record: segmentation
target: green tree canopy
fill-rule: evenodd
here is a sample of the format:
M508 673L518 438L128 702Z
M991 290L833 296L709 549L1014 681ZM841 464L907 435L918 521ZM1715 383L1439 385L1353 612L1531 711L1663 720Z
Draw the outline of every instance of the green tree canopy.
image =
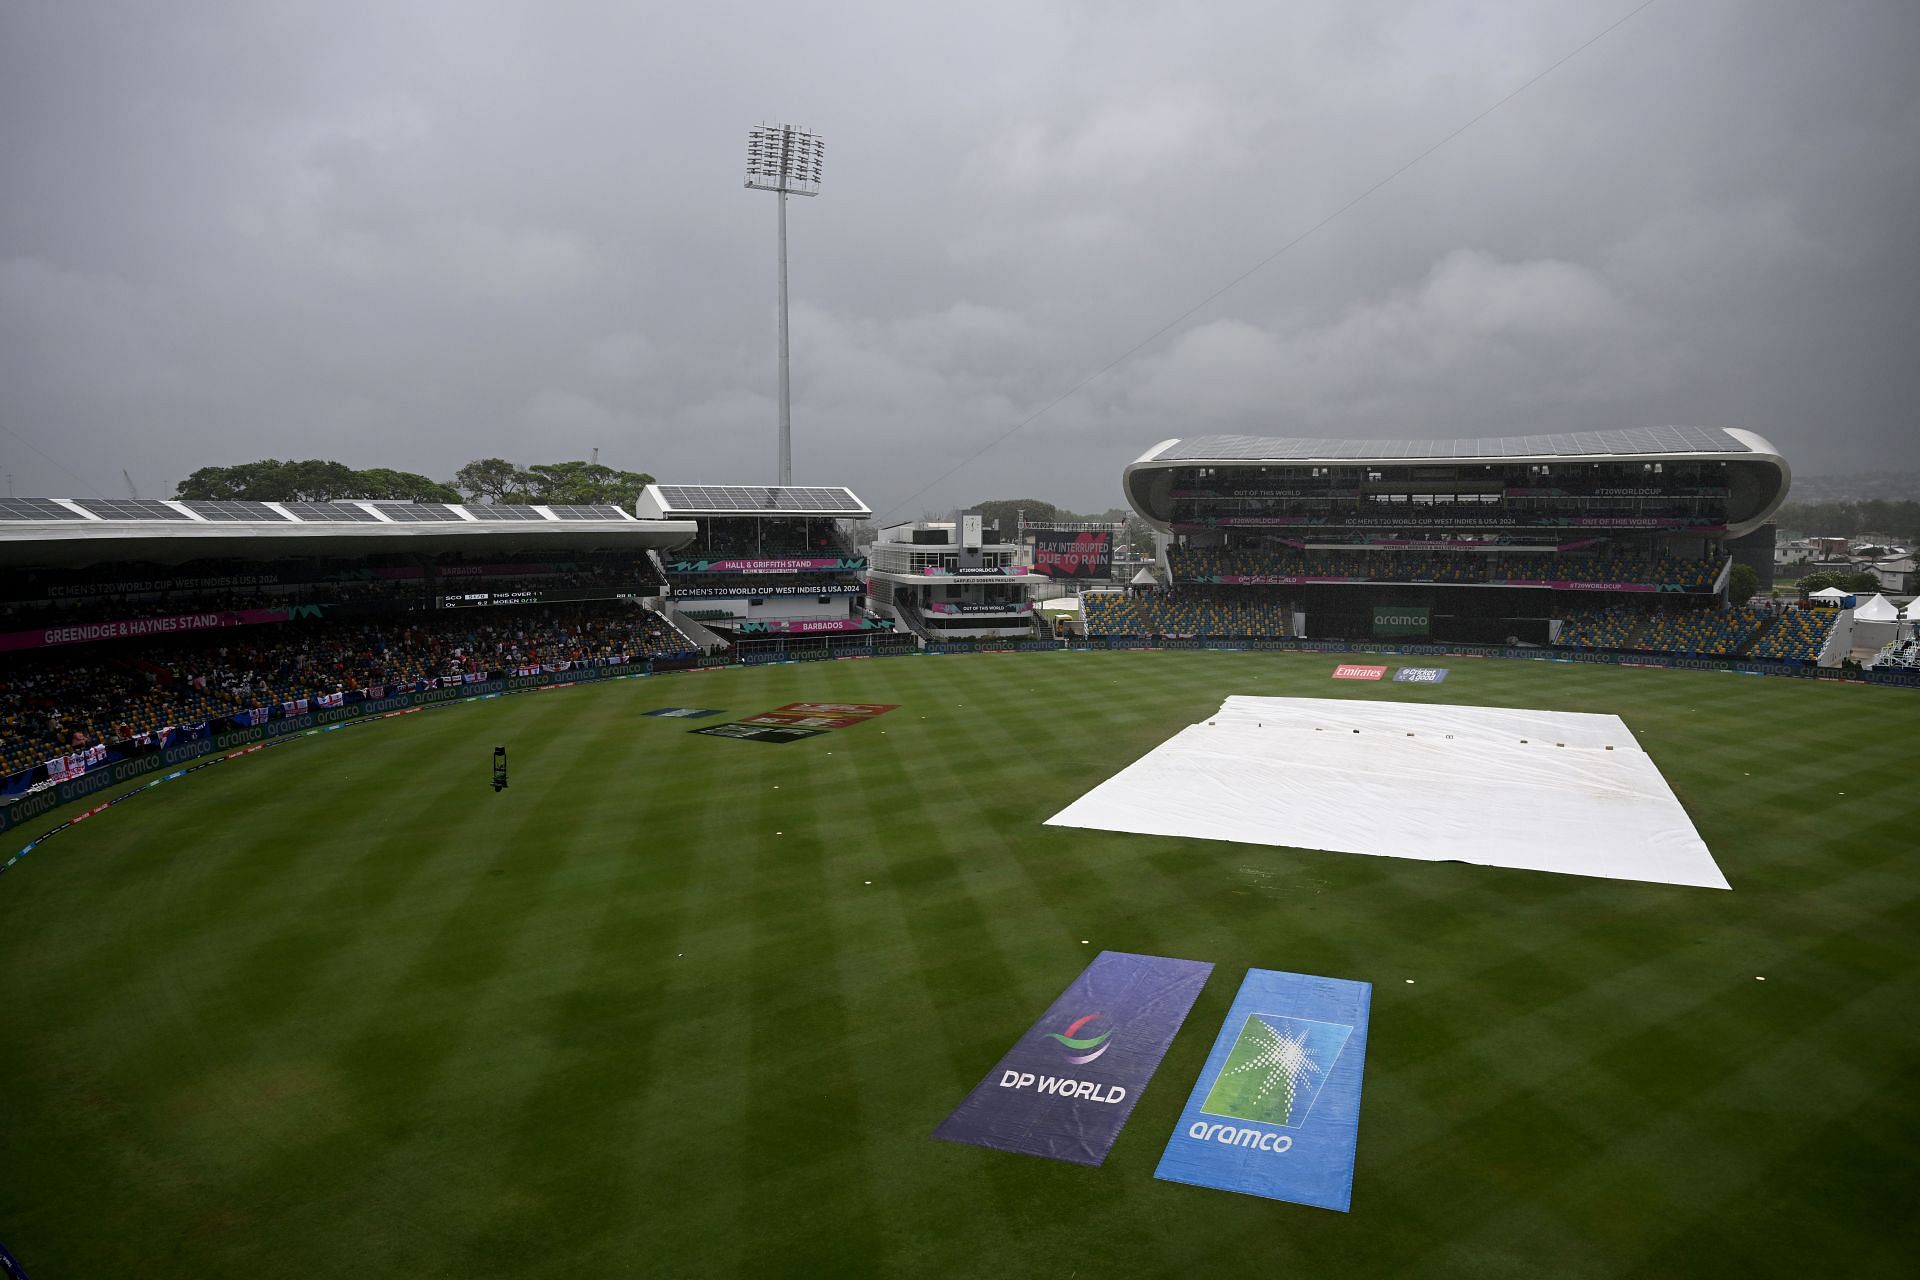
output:
M1880 584L1878 578L1870 572L1842 570L1822 570L1807 575L1798 580L1797 586L1803 596L1833 587L1851 593L1862 593L1878 591Z
M454 484L471 499L507 504L614 505L631 508L646 485L653 483L654 477L647 473L621 470L582 460L533 464L524 468L498 457L471 461L456 472Z
M263 460L231 466L200 467L177 485L175 498L193 500L292 501L322 502L345 498L411 499L418 501L458 501L457 490L421 475L382 468L357 471L333 460Z
M1728 601L1734 605L1743 605L1755 595L1759 586L1758 576L1751 566L1743 563L1735 563L1731 569L1728 587Z

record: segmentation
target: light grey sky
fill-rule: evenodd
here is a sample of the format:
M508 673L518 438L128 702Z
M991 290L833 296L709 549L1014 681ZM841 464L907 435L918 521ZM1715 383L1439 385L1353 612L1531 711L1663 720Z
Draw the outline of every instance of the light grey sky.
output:
M824 194L792 204L795 473L801 482L850 484L881 512L1030 495L1085 509L1119 504L1119 468L1161 438L1206 432L1417 437L1685 423L1757 429L1807 474L1920 466L1920 6L1909 0L1661 0L1329 226L974 463L917 490L1617 19L1639 0L1502 3L811 3L135 3L12 0L0 7L0 461L20 494L120 494L122 466L153 497L199 465L307 455L449 475L466 459L498 454L524 463L588 455L681 482L769 482L774 472L773 196L742 190L745 132L761 120L809 124L828 139Z

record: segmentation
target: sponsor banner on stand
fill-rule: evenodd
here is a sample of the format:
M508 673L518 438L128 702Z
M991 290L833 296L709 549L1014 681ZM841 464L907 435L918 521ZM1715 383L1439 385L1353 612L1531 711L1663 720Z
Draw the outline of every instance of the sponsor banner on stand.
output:
M891 619L864 618L804 619L757 621L746 621L733 624L716 620L714 625L724 627L730 625L741 635L767 634L810 634L879 631L891 631L895 628Z
M720 559L672 559L667 562L668 572L681 574L704 573L782 574L800 572L858 572L867 569L867 560L863 557L743 558Z
M987 603L965 602L929 602L926 606L926 612L947 615L976 614L1031 614L1034 602L1028 600L1012 602Z
M1395 682L1436 684L1444 682L1448 674L1448 668L1415 667L1400 667L1393 677Z
M661 707L641 713L650 717L693 718L699 718L723 713L720 709L708 709L677 707Z
M688 732L704 735L759 742L788 743L820 735L826 730L785 726L772 726L741 723L728 723L718 725L696 728Z
M1338 663L1332 674L1332 678L1337 679L1379 681L1383 678L1387 669L1385 665L1375 665Z
M1101 1165L1213 969L1212 963L1108 951L1099 954L933 1133L935 1138L1092 1166Z
M1032 572L1024 565L1007 565L966 568L942 568L935 566L929 566L919 570L922 576L980 577L1027 576Z
M1371 991L1369 983L1253 968L1244 981L1156 1170L1157 1178L1342 1211L1350 1208Z
M284 622L290 618L288 609L244 609L64 625L37 630L0 633L0 651L40 648L108 639L174 634L210 629Z
M674 584L670 594L676 600L703 599L733 599L754 597L859 595L864 593L865 587L856 582L823 581L816 584L780 584L762 585L749 581L723 586Z
M1425 605L1389 605L1375 603L1373 607L1373 635L1378 636L1424 636L1430 632L1430 608Z

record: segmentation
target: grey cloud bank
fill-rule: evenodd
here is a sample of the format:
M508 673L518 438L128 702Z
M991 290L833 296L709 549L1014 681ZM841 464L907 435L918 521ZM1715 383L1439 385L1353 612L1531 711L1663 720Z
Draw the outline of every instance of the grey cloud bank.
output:
M1347 214L951 478L916 491L1631 9L1631 3L915 6L340 4L11 5L0 11L0 457L20 493L118 493L122 466L156 494L198 465L298 454L447 475L468 458L586 456L688 482L772 478L772 197L741 190L745 131L764 119L808 123L829 140L825 192L792 208L796 475L914 511L1017 490L1087 508L1117 504L1119 467L1160 438L1198 432L1444 436L1675 422L1748 427L1774 439L1806 473L1913 467L1920 292L1913 233L1920 207L1920 9L1908 3L1755 4L1661 0Z

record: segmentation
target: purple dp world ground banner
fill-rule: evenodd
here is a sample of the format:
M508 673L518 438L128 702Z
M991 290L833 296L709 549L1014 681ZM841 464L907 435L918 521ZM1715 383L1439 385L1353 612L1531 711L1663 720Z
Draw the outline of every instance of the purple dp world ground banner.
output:
M1101 1165L1212 971L1212 963L1107 951L1093 961L933 1133L936 1138L1093 1166Z

